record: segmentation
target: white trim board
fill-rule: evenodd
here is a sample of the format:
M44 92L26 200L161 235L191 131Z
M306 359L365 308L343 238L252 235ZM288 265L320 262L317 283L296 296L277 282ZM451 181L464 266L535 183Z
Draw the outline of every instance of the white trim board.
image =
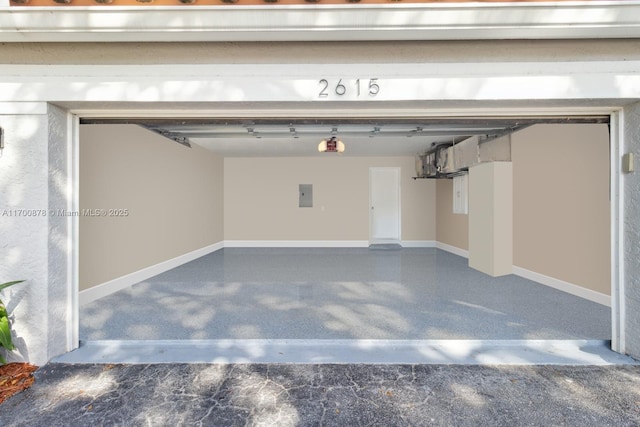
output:
M436 241L432 240L403 240L400 245L404 247L405 248L435 248L436 246Z
M611 297L607 295L558 279L525 269L521 267L513 266L512 273L517 276L536 282L587 300L611 307ZM440 249L465 258L469 257L468 250L461 249L441 242L436 242L436 248Z
M344 240L332 241L310 240L227 240L223 243L225 248L365 248L369 246L369 242L365 240ZM432 240L405 240L400 242L401 246L408 248L432 248L436 247L436 242Z
M313 240L224 240L224 248L361 248L365 248L369 246L369 242L365 240L344 240L335 241Z
M0 102L40 102L63 103L73 108L73 103L84 105L109 102L126 103L129 116L137 103L149 103L159 108L163 105L186 105L201 104L212 108L211 100L215 99L218 106L225 105L229 118L229 109L241 109L241 105L260 104L255 106L262 108L266 105L284 105L288 102L302 103L301 108L310 108L309 114L318 109L331 109L334 103L339 108L349 103L359 104L360 108L379 107L384 102L432 101L439 103L450 101L464 109L466 101L494 103L521 101L530 106L532 100L562 100L572 103L601 102L608 104L617 99L615 107L640 97L640 76L637 72L640 61L536 62L533 70L530 62L418 63L390 64L386 63L270 64L173 64L169 67L155 64L141 65L79 65L5 64L0 70ZM345 77L344 84L354 85L358 76L367 76L375 68L380 93L371 99L360 97L355 89L342 95L331 93L325 98L318 98L318 81L324 76L332 76L339 69L348 69L350 78ZM182 86L192 88L188 91L171 89ZM423 109L419 115L429 114ZM457 90L448 90L453 84ZM389 112L396 107L388 105ZM265 87L262 81L270 81ZM330 79L331 85L338 82ZM567 86L567 79L573 83Z
M469 255L469 254L468 250L466 250L450 245L440 242L436 241L435 243L435 247L442 250L468 259Z
M79 302L81 306L111 294L208 254L224 248L365 248L369 246L368 241L299 241L261 240L257 241L243 240L228 240L205 247L126 275L79 292ZM513 274L594 302L611 307L611 297L607 295L567 282L519 267L513 265ZM431 241L403 241L402 246L408 248L429 248L434 247L468 259L468 251L441 242Z
M536 282L568 293L606 306L611 307L611 297L607 295L558 279L528 270L521 267L513 266L513 274Z
M43 102L0 102L0 115L47 115L47 103Z
M262 240L253 241L247 240L227 240L188 253L103 283L79 292L79 302L81 306L126 288L208 254L224 248L352 248L366 248L370 245L367 240L343 241L332 241ZM404 241L402 246L411 248L430 247L435 247L435 241Z
M224 248L224 242L219 242L171 259L145 268L109 281L79 292L79 302L80 306L84 305L106 296L167 271L208 254Z

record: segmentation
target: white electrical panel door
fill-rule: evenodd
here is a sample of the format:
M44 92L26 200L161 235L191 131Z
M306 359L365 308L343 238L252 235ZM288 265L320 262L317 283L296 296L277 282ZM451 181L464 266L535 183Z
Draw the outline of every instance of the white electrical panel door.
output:
M453 213L458 214L468 214L468 174L464 174L453 178Z

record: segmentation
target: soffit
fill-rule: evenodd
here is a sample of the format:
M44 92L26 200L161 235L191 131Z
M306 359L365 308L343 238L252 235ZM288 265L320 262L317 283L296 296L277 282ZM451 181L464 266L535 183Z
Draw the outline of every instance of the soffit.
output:
M548 0L498 0L8 0L11 6L20 7L37 6L44 7L48 6L65 7L93 6L106 7L131 6L145 7L160 6L180 6L186 8L194 5L207 6L230 7L264 5L272 7L283 5L310 5L333 4L347 4L356 7L360 5L372 5L400 3L407 4L438 4L487 3L537 3L548 2ZM559 3L572 1L576 0L554 0ZM588 2L597 0L584 0Z
M71 0L68 6L43 6L36 0L21 4L11 0L0 0L0 42L39 41L95 42L134 41L302 41L423 40L565 39L588 38L640 38L640 2L636 1L477 2L391 2L378 0L374 3L350 3L334 0L302 4L248 4L239 3L227 5L218 0L198 0L193 4L177 6L152 3L148 6L129 6L115 2L106 6L95 6L95 2L81 3L89 0Z

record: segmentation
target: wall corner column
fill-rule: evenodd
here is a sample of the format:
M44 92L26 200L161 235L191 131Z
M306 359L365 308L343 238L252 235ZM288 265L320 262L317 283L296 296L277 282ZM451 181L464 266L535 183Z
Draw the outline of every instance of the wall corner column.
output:
M469 169L469 266L494 277L512 274L513 258L513 175L511 162L488 162L475 165Z
M622 346L621 351L634 357L640 359L640 173L636 167L636 171L622 175L621 192L623 200L622 211L622 250L619 261L622 265L619 289L615 290L613 296L619 300L613 302L618 304L618 308L622 313L621 336ZM640 158L640 102L624 108L622 113L623 125L622 145L619 154L634 153L636 159ZM613 159L620 165L621 157ZM615 169L621 173L619 166Z
M71 193L71 166L73 159L70 149L68 112L43 102L16 103L0 103L0 126L4 130L5 147L0 158L0 192L3 196L0 200L0 255L4 261L0 264L0 281L25 280L23 284L2 291L2 297L10 314L13 339L17 349L5 355L8 361L28 361L40 366L55 356L70 350L72 345L70 335L73 330L71 323L73 308L71 302L73 293L72 276L71 218L67 215Z

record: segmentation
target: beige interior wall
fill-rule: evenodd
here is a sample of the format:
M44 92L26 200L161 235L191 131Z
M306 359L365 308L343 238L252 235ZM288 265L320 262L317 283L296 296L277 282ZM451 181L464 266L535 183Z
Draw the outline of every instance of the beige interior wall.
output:
M514 194L514 265L609 295L610 291L610 260L609 171L608 132L607 125L593 124L558 124L554 125L537 125L523 130L512 135L512 147Z
M389 166L402 168L402 240L436 240L463 249L468 249L468 215L452 214L452 180L412 180L415 159L408 157L380 158L357 158L337 156L322 158L222 158L196 146L189 149L133 125L83 125L80 136L80 204L82 209L129 209L128 217L80 217L80 287L84 289L223 240L369 240L368 167ZM606 294L610 293L609 266L608 134L606 125L563 125L535 125L512 135L514 202L514 265ZM298 184L314 184L314 208L298 208Z
M435 240L435 182L428 180L413 180L415 165L413 157L378 158L374 157L347 157L331 154L321 158L225 158L224 212L225 218L225 240L369 240L369 167L380 166L401 167L401 194L402 240ZM298 184L313 184L313 208L298 208Z
M437 179L436 182L436 241L464 250L468 250L469 239L468 238L468 230L469 218L467 214L453 214L453 180L449 179Z
M128 209L128 216L80 216L80 289L83 290L218 242L223 241L223 159L195 145L190 149L135 125L81 125L80 130L80 209Z
M557 124L553 125L535 125L512 135L513 185L513 222L513 252L514 265L538 273L610 295L610 253L608 172L609 174L608 130L606 125L590 124ZM452 214L452 180L436 180L436 202L437 206L436 225L437 241L468 250L468 215Z

